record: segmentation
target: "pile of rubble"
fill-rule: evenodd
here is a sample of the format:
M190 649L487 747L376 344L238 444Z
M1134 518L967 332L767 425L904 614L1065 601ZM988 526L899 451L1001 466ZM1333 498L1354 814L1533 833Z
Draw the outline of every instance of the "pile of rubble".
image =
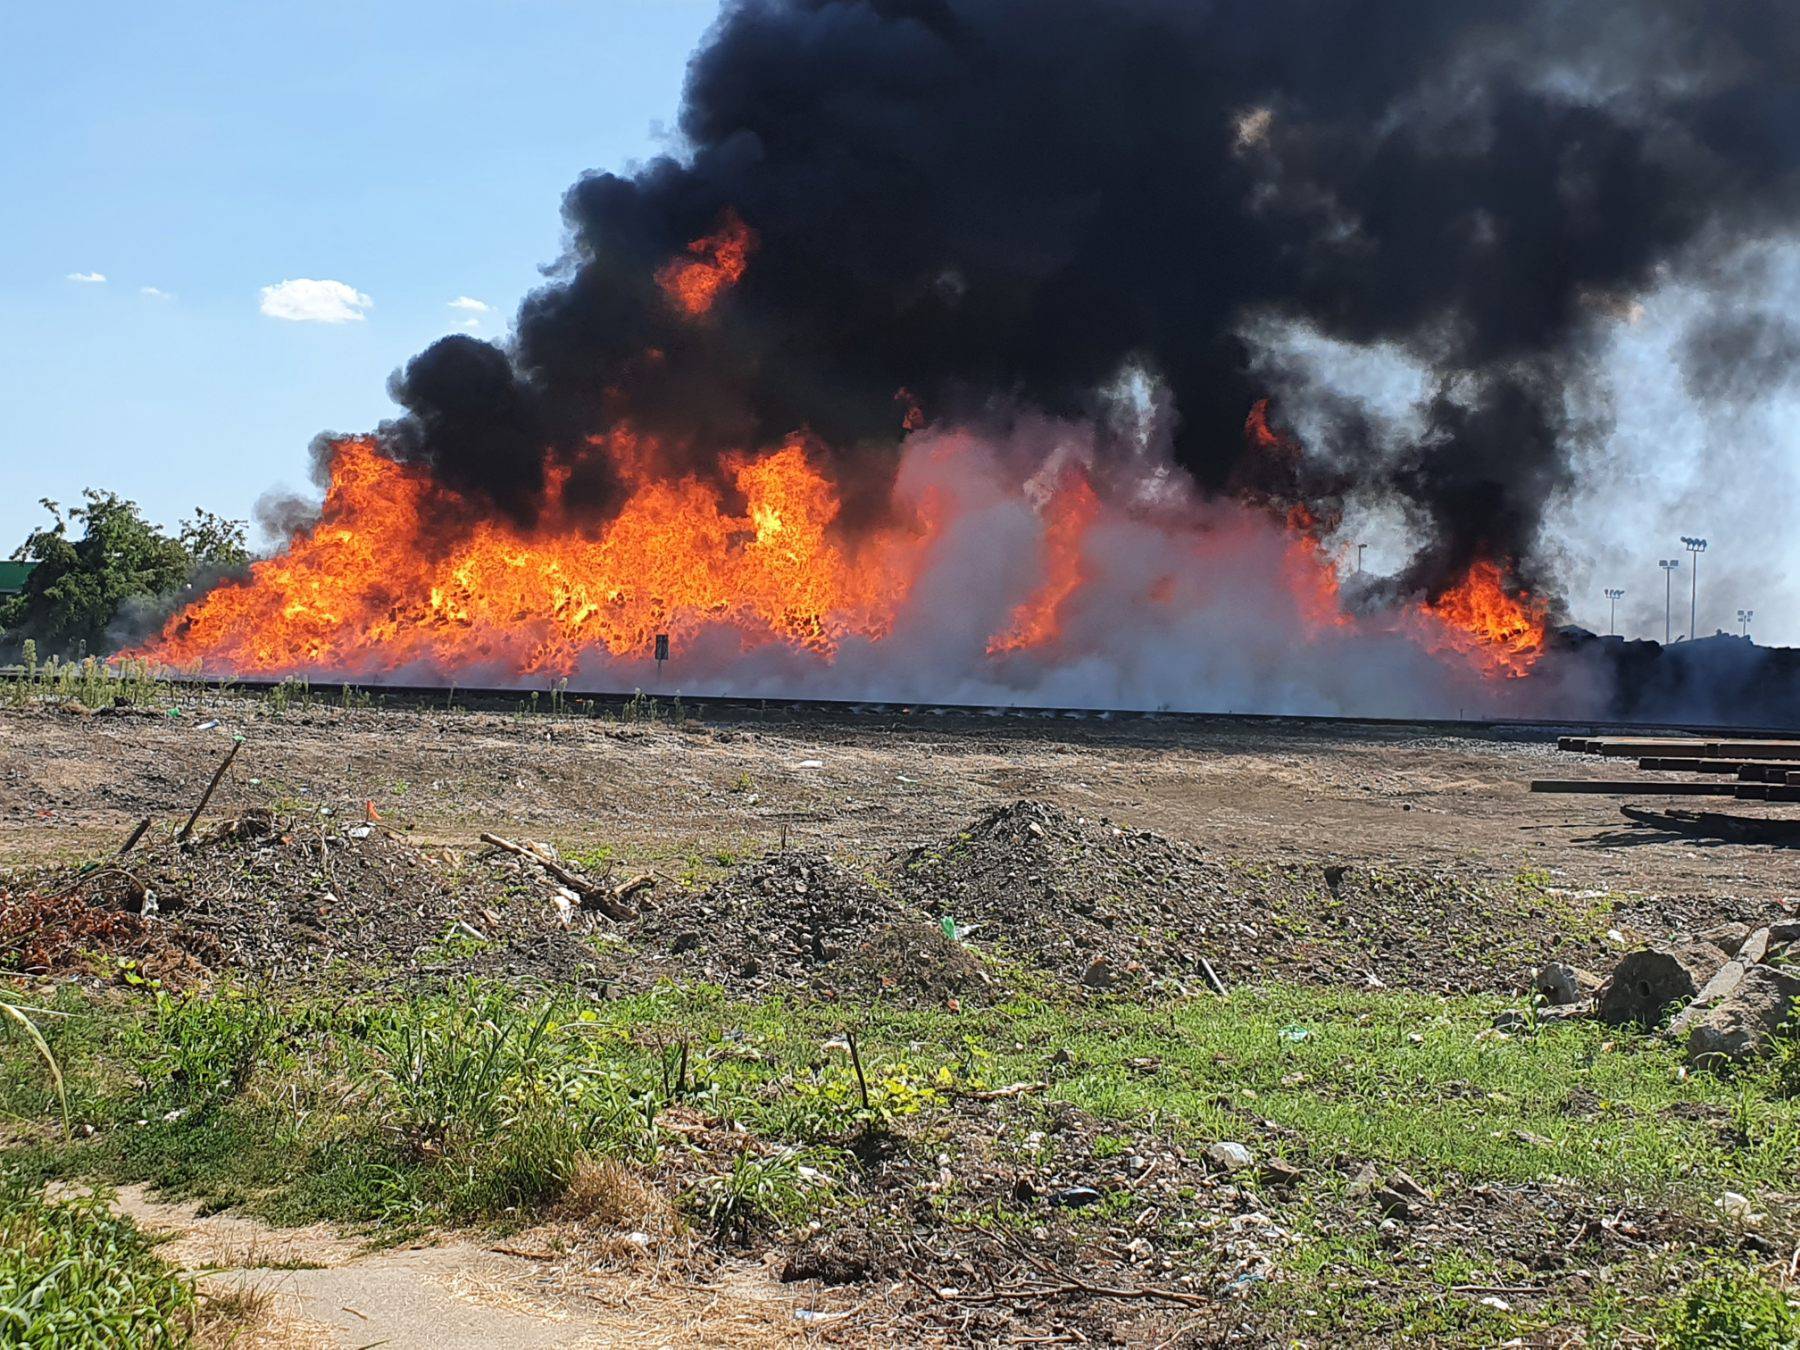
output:
M427 974L476 974L577 980L592 975L595 953L539 893L549 882L540 864L497 854L513 867L468 869L458 859L430 854L377 822L288 816L254 808L191 837L156 838L141 829L120 853L102 863L46 872L0 896L0 968L45 975L124 973L180 984L226 969L284 980L330 979L345 975L381 980Z
M1213 986L1221 970L1238 979L1256 973L1287 944L1262 912L1235 899L1227 870L1184 845L1155 834L1073 814L1045 802L1022 800L992 809L941 841L914 848L900 858L895 887L934 920L989 952L1097 991L1148 985L1200 991Z
M1754 928L1742 923L1723 924L1698 934L1677 934L1667 941L1649 944L1625 955L1605 979L1566 964L1551 964L1539 972L1535 989L1544 1002L1575 1015L1587 1013L1610 1025L1664 1026L1664 1033L1684 1045L1690 1063L1715 1066L1754 1057L1800 1017L1800 920L1786 920Z
M731 989L759 993L804 989L828 997L851 992L913 1004L944 1002L984 991L991 983L979 960L935 924L868 878L820 852L777 853L743 864L704 890L676 892L620 933L637 958L634 978L646 981L675 976L698 977Z
M1629 931L1667 931L1705 913L1710 919L1767 912L1758 902L1744 900L1722 914L1717 897L1609 896L1603 925L1582 910L1595 900L1555 892L1534 881L1449 870L1222 857L1190 842L1076 813L1042 802L1023 799L989 810L959 830L898 856L892 873L895 892L987 954L1096 991L1202 992L1273 979L1362 988L1390 987L1461 993L1523 987L1543 958L1593 964L1610 949L1598 930L1612 924Z

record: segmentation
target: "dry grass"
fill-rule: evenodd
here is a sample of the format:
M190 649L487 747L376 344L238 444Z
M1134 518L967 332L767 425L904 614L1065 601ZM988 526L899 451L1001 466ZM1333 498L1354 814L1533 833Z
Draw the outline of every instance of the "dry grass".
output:
M669 1197L644 1180L636 1171L618 1160L585 1156L576 1161L566 1191L550 1212L551 1221L615 1229L622 1233L640 1232L652 1238L671 1238L681 1235L686 1228Z

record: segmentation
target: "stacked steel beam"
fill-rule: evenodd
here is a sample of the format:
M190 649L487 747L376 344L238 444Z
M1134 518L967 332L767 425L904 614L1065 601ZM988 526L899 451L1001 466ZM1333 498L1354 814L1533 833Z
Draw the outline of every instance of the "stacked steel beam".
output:
M1704 775L1697 779L1671 780L1663 778L1593 778L1534 780L1529 787L1532 792L1644 796L1705 796L1781 802L1800 802L1800 738L1768 738L1708 740L1689 737L1567 736L1558 738L1558 750L1607 758L1633 758L1642 773L1681 773Z

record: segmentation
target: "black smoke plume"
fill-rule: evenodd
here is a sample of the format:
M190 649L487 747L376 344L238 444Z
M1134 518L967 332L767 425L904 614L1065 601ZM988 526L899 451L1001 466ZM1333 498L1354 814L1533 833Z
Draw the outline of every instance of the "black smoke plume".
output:
M1021 407L1078 415L1129 365L1161 380L1178 415L1175 454L1203 489L1243 480L1246 411L1271 391L1252 376L1245 322L1271 316L1350 343L1394 343L1438 373L1440 389L1417 444L1377 455L1350 418L1313 493L1378 492L1396 497L1422 533L1408 583L1435 593L1480 555L1513 560L1525 582L1539 580L1545 503L1568 482L1583 429L1569 425L1566 394L1586 374L1596 323L1697 250L1719 252L1792 221L1800 146L1800 11L1764 0L1341 0L743 0L728 5L691 65L679 124L687 147L628 176L598 172L573 186L564 204L572 245L555 281L525 301L509 349L447 337L413 360L393 383L406 415L383 430L392 454L431 465L444 484L529 520L547 465L623 416L656 436L673 469L714 473L720 451L758 446L804 428L827 446L866 509L878 509L909 390L927 418L978 419ZM673 307L654 278L730 211L758 238L747 272L700 322ZM1721 334L1757 358L1792 341L1774 328ZM599 469L571 489L598 513L619 489ZM1697 361L1693 379L1729 382Z

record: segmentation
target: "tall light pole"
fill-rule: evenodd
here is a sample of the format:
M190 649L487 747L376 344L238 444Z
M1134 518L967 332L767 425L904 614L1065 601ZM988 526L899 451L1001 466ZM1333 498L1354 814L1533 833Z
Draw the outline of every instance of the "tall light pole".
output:
M1736 613L1741 626L1742 635L1747 637L1749 623L1754 617L1755 610L1751 609L1739 609Z
M1671 627L1670 616L1672 593L1672 575L1680 566L1680 559L1659 559L1659 566L1665 573L1665 646L1670 645L1671 639Z
M1683 546L1694 556L1691 571L1691 598L1689 636L1690 641L1697 637L1697 571L1698 557L1707 547L1707 540L1703 538L1682 537Z
M1603 593L1609 601L1610 606L1609 619L1609 636L1616 636L1616 601L1625 594L1624 590L1619 588L1606 588Z

